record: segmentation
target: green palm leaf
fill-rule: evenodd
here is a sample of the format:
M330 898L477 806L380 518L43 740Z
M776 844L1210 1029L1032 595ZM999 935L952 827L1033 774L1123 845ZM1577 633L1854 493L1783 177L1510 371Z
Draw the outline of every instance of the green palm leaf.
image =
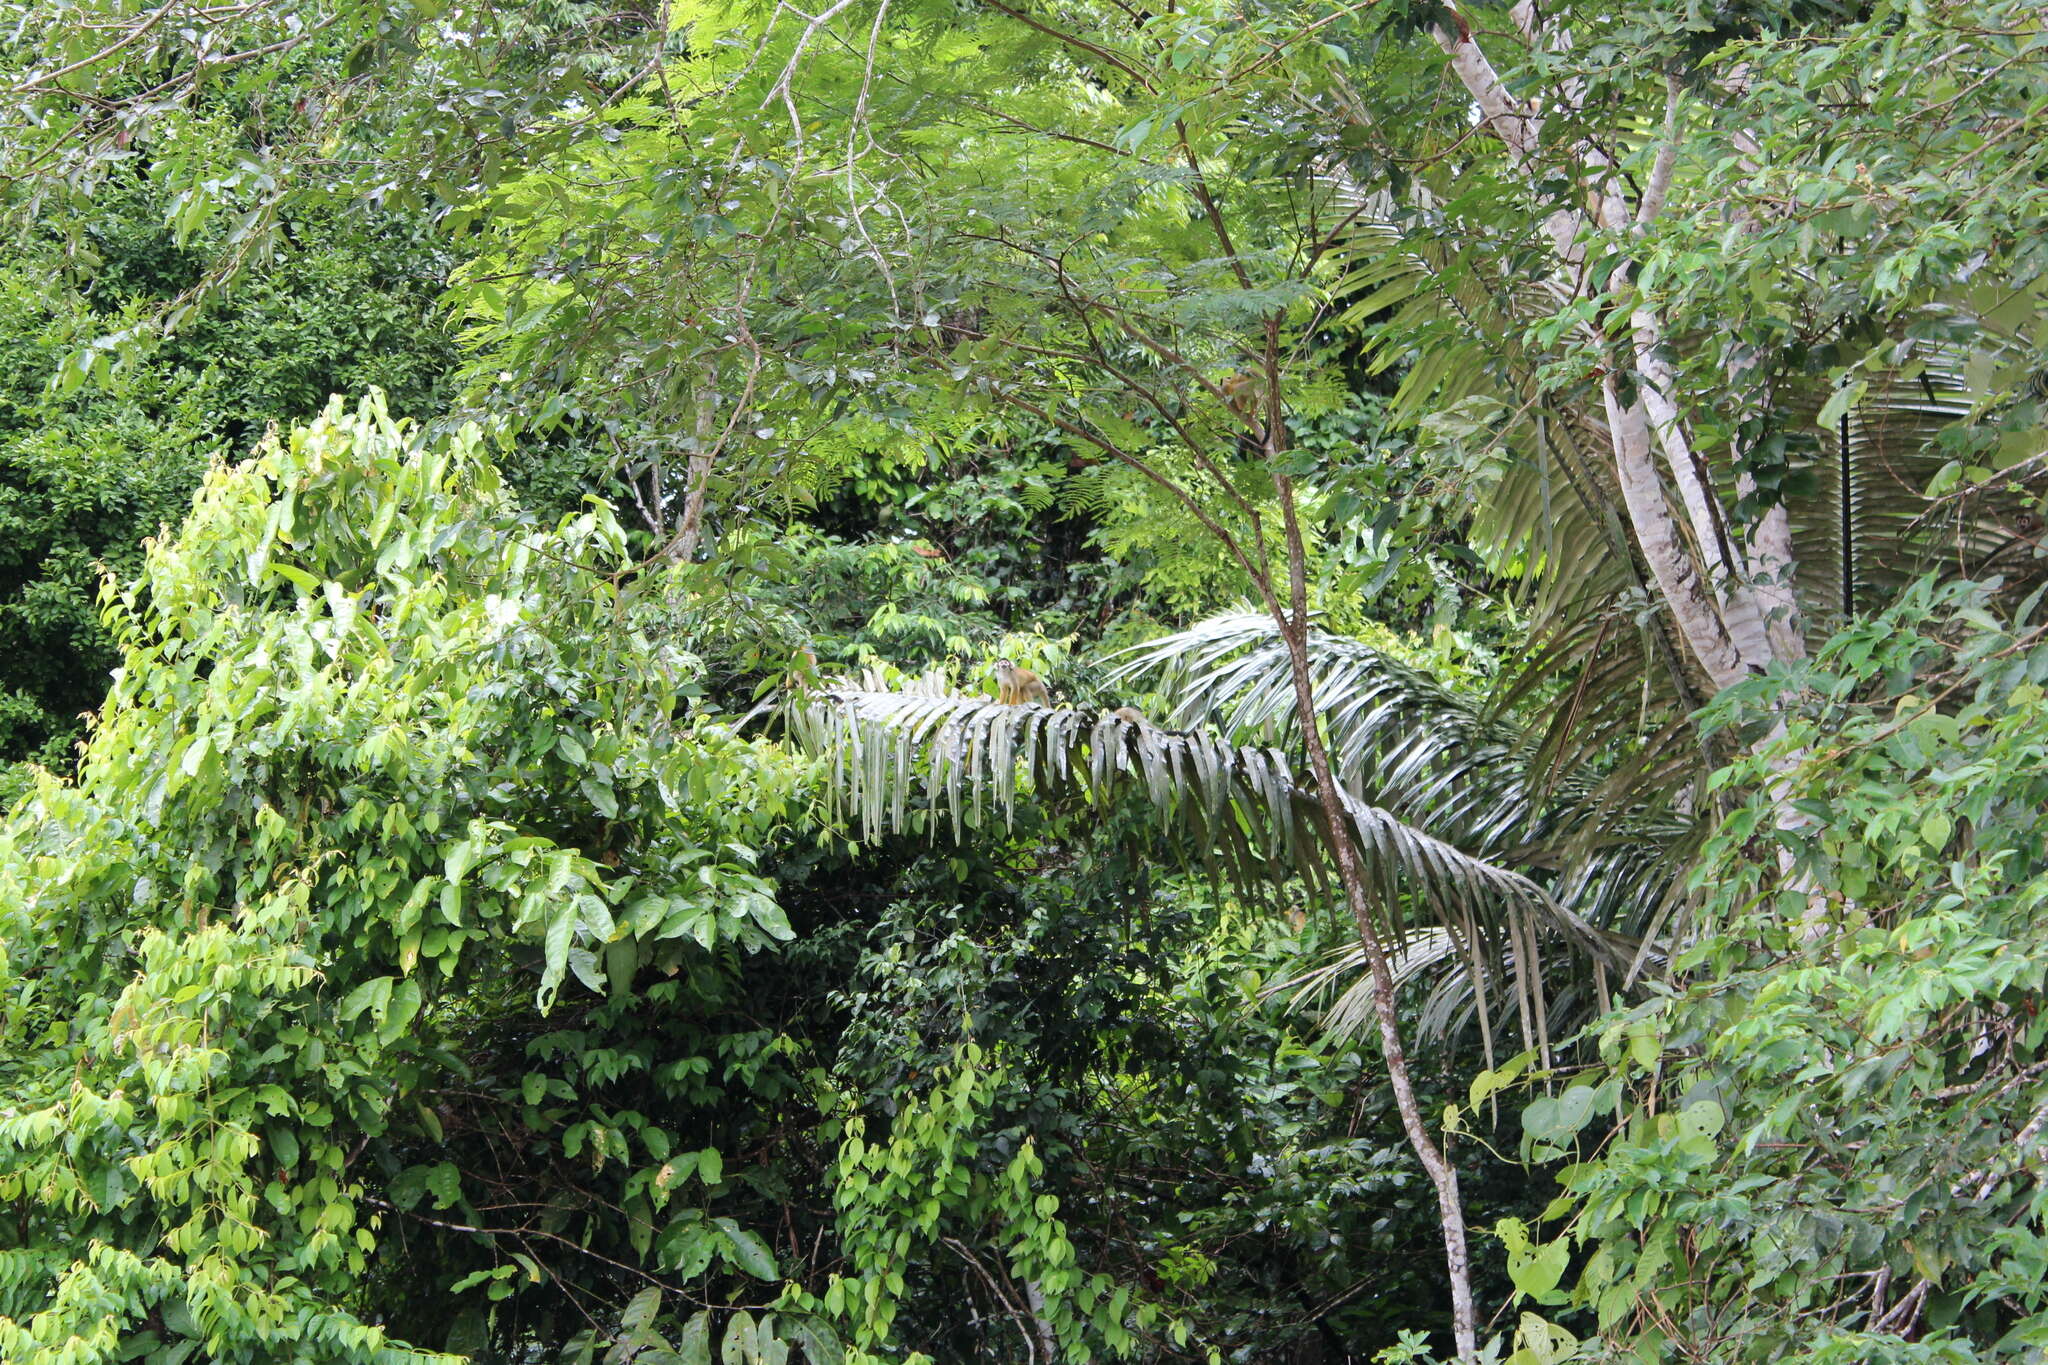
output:
M1484 713L1422 673L1357 642L1312 630L1307 644L1320 716L1335 775L1353 798L1481 859L1545 883L1554 898L1589 923L1631 938L1643 935L1676 894L1681 855L1697 835L1696 821L1641 798L1628 763L1598 773L1589 767L1558 781L1543 780L1539 739ZM1246 613L1218 617L1122 653L1116 678L1142 680L1170 700L1178 719L1210 718L1234 742L1290 743L1295 723L1290 662L1271 619Z
M1067 708L1005 705L982 698L942 694L931 680L907 691L838 686L793 700L784 714L793 740L829 762L827 787L837 816L866 840L911 832L962 840L977 828L1013 820L1020 794L1100 805L1129 792L1141 793L1192 852L1242 886L1255 887L1291 873L1326 887L1326 811L1281 748ZM1507 937L1535 924L1619 963L1626 947L1563 907L1535 880L1407 823L1396 814L1345 791L1341 805L1362 856L1373 901L1388 932L1399 937L1417 911L1470 942L1485 960L1497 960Z
M1492 698L1490 715L1535 715L1539 739L1525 767L1546 782L1568 782L1598 769L1609 813L1674 801L1715 761L1685 719L1705 700L1702 681L1677 643L1621 518L1598 415L1542 396L1517 320L1556 306L1525 278L1492 278L1487 244L1450 239L1435 225L1426 199L1398 218L1387 204L1364 197L1331 260L1340 273L1331 294L1352 306L1340 317L1363 328L1360 344L1370 366L1408 365L1395 410L1409 420L1485 391L1513 414L1499 435L1514 463L1474 510L1472 541L1498 570L1520 576L1531 642ZM1948 438L2039 399L2037 336L2045 307L2038 293L1987 286L1922 310L1902 323L1921 339L1880 346L1891 362L1864 368L1861 399L1818 427L1817 451L1794 469L1805 476L1788 495L1800 601L1809 638L1823 638L1850 617L1881 608L1904 583L1935 567L1974 577L1997 573L2030 587L2043 571L2033 496L2011 490L2048 480L2048 430L2007 432L2002 450L1981 457L1998 475L1938 498L1928 488L1955 453ZM1780 425L1812 433L1833 390L1794 374L1772 389ZM1721 461L1725 502L1735 502L1732 465Z

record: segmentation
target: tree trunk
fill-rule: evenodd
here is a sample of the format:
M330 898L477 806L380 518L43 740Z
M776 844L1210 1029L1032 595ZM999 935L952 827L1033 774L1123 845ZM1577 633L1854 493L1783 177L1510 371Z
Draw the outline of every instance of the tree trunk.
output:
M1629 354L1636 376L1633 401L1625 402L1612 371L1603 379L1602 393L1617 479L1638 547L1690 653L1718 691L1774 665L1805 658L1801 617L1793 585L1796 562L1788 517L1782 504L1767 511L1740 550L1728 538L1727 520L1678 409L1676 376L1665 356L1667 332L1655 309L1639 301L1632 312ZM1430 30L1486 122L1502 137L1513 163L1526 169L1538 158L1543 121L1536 108L1509 93L1456 9L1449 9L1456 32L1438 24ZM1674 169L1679 83L1670 80L1665 138L1635 212L1629 211L1624 185L1609 155L1590 140L1568 147L1567 154L1593 171L1586 179L1588 211L1597 225L1614 234L1641 229L1661 210ZM1576 294L1584 298L1583 249L1576 240L1586 218L1561 210L1548 216L1544 228ZM1801 930L1811 939L1824 932L1831 906L1798 869L1790 849L1781 847L1778 861L1787 886L1807 892ZM1780 776L1768 789L1776 829L1793 834L1812 822L1790 804L1789 773L1805 756L1794 752L1773 762ZM1653 432L1690 525L1694 544L1685 543L1650 450ZM1518 4L1512 13L1532 45L1543 41L1534 4ZM1738 136L1738 151L1750 153L1755 143ZM1783 738L1780 723L1759 745ZM1569 37L1551 36L1552 47L1569 47ZM1565 104L1575 104L1575 89L1567 84Z
M1788 523L1781 508L1764 517L1745 548L1731 544L1725 515L1697 455L1676 399L1676 376L1664 354L1667 334L1655 309L1639 302L1631 316L1631 336L1625 357L1637 379L1626 402L1611 373L1602 390L1617 479L1637 543L1690 652L1718 690L1775 663L1804 657L1790 582L1794 564ZM1589 219L1611 233L1640 227L1662 204L1676 157L1659 153L1637 213L1631 213L1611 157L1591 144L1567 150L1594 173L1586 185L1588 213L1556 212L1544 224L1560 262L1576 280L1583 253L1576 236ZM1543 118L1508 91L1460 17L1455 32L1439 24L1431 31L1484 118L1501 136L1515 165L1529 167L1538 157ZM1684 510L1692 544L1688 543L1667 503L1664 480L1651 455L1653 437ZM1675 137L1676 85L1665 135Z
M1284 520L1289 566L1289 610L1273 612L1289 655L1298 721L1317 794L1328 824L1333 859L1370 969L1372 1001L1389 1080L1405 1134L1435 1189L1452 1300L1453 1334L1459 1362L1478 1361L1476 1305L1471 1291L1468 1235L1456 1169L1434 1141L1414 1090L1398 1013L1398 993L1383 945L1373 922L1344 792L1335 779L1321 733L1306 645L1308 627L1305 551L1291 478L1274 475Z
M663 557L672 557L685 563L693 560L698 547L708 482L715 459L717 443L714 439L716 416L716 392L714 379L707 366L707 373L695 386L693 392L694 417L693 448L690 453L685 484L685 501L677 533L663 552Z

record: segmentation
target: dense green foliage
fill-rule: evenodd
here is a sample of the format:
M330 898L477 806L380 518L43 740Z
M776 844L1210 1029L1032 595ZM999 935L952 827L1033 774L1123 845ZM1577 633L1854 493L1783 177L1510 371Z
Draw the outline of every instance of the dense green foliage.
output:
M577 1149L620 1161L613 1199L654 1212L690 1182L717 1187L716 1150L673 1153L662 1120L587 1099L544 1065L560 1045L529 1044L523 1077L480 1074L460 1046L502 1028L502 992L543 1007L572 975L624 1005L639 967L718 975L720 961L791 933L748 858L790 797L791 773L711 729L680 734L671 727L687 657L610 629L617 596L604 579L624 545L615 525L594 513L549 533L517 513L469 439L421 453L374 407L351 419L333 415L204 487L180 537L151 549L138 587L111 603L122 669L73 786L45 781L8 825L8 1189L28 1224L62 1230L40 1253L28 1240L9 1258L9 1291L31 1306L53 1291L58 1310L7 1330L6 1357L24 1361L83 1336L98 1350L155 1339L162 1359L184 1359L199 1341L212 1359L354 1359L380 1340L346 1309L378 1243L372 1227L432 1193L440 1208L458 1198L456 1167L409 1158L450 1137L434 1095L473 1084ZM627 1036L595 1064L605 1077L640 1064L666 1105L690 1103L703 1063ZM731 1263L766 1277L773 1261L751 1232L698 1229ZM62 1253L74 1235L104 1248L86 1263ZM677 995L687 978L649 984L656 999Z
M1624 1103L1626 1120L1563 1173L1564 1251L1589 1251L1566 1286L1607 1331L1624 1326L1646 1356L1665 1351L1720 1360L1923 1361L2034 1359L2048 1333L2043 1193L2032 1176L2048 1116L2039 997L2048 981L2038 918L2048 879L2042 833L2044 723L2040 700L2048 653L2026 612L2012 625L1986 613L1979 593L1916 591L1898 608L1841 634L1802 676L1758 685L1759 693L1792 689L1798 712L1779 748L1821 755L1798 770L1790 791L1817 823L1783 841L1836 911L1825 933L1803 933L1804 900L1771 891L1751 842L1770 826L1758 799L1732 812L1703 856L1701 936L1678 962L1683 988L1618 1014L1598 1031L1605 1063L1523 1117L1537 1156L1553 1156L1573 1135ZM1774 753L1769 751L1721 778L1762 788ZM1558 1253L1530 1287L1549 1303L1567 1258Z
M321 220L299 223L263 270L110 389L53 394L76 348L199 284L211 258L204 241L181 245L162 220L160 197L129 181L101 186L80 234L89 241L90 269L71 289L48 289L56 252L39 248L0 278L0 638L0 758L61 762L78 732L78 716L99 704L115 655L94 606L101 573L134 574L142 539L178 523L212 460L241 457L268 426L309 419L335 394L383 388L401 413L437 417L454 348L434 318L446 255L407 224Z
M13 242L0 287L0 1359L30 1365L453 1361L605 1365L1436 1361L2032 1361L2048 1350L2042 687L2048 22L2025 0L1122 5L1121 0L846 0L808 12L746 0L0 0L0 208ZM998 692L1003 660L1043 674L1051 706Z
M179 535L151 548L139 583L108 602L123 663L74 784L44 778L7 825L7 1190L32 1233L8 1258L9 1360L42 1359L73 1341L156 1360L387 1359L380 1326L418 1345L509 1353L536 1339L590 1351L588 1304L620 1304L604 1331L688 1340L711 1321L624 1307L650 1285L756 1312L716 1323L836 1360L840 1336L880 1348L899 1316L952 1333L951 1358L1001 1347L951 1312L966 1277L1017 1276L1058 1340L1113 1350L1156 1332L1275 1350L1306 1332L1389 1335L1355 1278L1418 1214L1358 1051L1302 1035L1253 993L1290 951L1204 897L1146 912L1143 867L1109 847L1069 870L1050 830L1018 846L1014 871L916 855L870 884L895 909L873 921L843 883L846 855L787 846L766 883L759 856L803 807L803 768L690 708L701 664L632 625L665 619L660 576L614 585L624 533L600 510L547 527L519 511L469 437L423 444L372 407L329 416L209 480ZM73 1264L75 1236L104 1249Z

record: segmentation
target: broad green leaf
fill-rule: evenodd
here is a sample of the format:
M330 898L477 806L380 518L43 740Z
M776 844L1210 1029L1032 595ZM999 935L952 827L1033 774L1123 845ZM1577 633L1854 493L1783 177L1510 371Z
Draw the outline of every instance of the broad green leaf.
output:
M737 1267L757 1279L772 1280L778 1276L774 1257L764 1242L755 1233L743 1228L730 1218L719 1217L713 1221L724 1232L727 1240L726 1258Z

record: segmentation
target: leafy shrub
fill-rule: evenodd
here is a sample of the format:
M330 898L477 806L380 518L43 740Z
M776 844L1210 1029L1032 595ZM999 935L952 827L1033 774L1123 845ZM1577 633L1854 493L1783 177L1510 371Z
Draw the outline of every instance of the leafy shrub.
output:
M1895 609L1847 628L1797 672L1747 683L1716 703L1719 724L1786 722L1784 735L1715 780L1749 796L1717 830L1693 882L1706 900L1700 937L1676 960L1677 984L1601 1026L1601 1066L1524 1114L1535 1154L1555 1153L1618 1112L1621 1122L1596 1152L1562 1172L1561 1234L1517 1256L1517 1283L1537 1301L1585 1309L1603 1353L1639 1360L1910 1362L2037 1359L2048 1342L2048 1189L2040 1179L2048 1106L2048 1019L2038 1008L2048 969L2048 837L2040 816L2048 801L2048 643L2028 609L2001 621L1983 589L1919 585ZM1768 807L1782 788L1811 823L1778 830Z
M735 959L791 934L749 852L779 823L795 774L768 752L683 717L676 692L692 660L635 632L617 580L624 535L601 509L547 529L519 510L468 434L430 445L397 426L375 399L267 444L250 463L210 473L181 532L149 547L140 582L105 601L122 664L73 784L45 774L0 831L0 1194L14 1211L0 1228L0 1357L20 1365L82 1358L230 1362L418 1360L374 1323L407 1311L445 1335L454 1320L444 1279L372 1302L363 1284L411 1241L490 1221L473 1207L479 1137L497 1152L500 1200L533 1212L493 1240L462 1288L480 1308L543 1276L530 1250L600 1203L626 1211L597 1241L615 1263L634 1244L691 1277L774 1278L775 1260L755 1233L708 1210L725 1185L720 1154L700 1140L710 1061L677 1043ZM639 1112L603 1103L609 1080L651 1067ZM560 997L575 1027L541 1025Z

